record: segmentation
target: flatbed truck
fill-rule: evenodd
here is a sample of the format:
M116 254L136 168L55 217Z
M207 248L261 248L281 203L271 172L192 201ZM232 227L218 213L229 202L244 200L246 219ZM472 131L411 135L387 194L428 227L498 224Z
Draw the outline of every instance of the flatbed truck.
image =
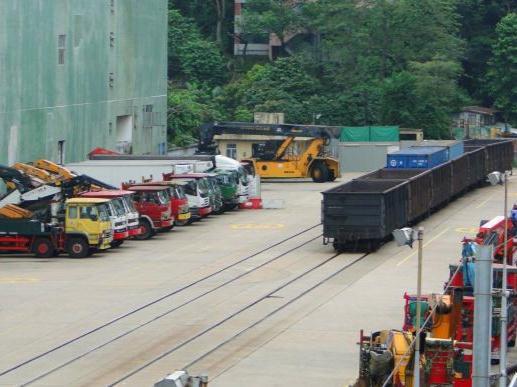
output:
M58 223L48 223L35 219L10 219L0 218L0 253L16 252L21 253L33 253L36 257L47 258L66 252L72 258L83 258L92 254L96 251L108 249L113 239L111 222L108 214L107 199L74 198L66 200L64 206L65 212L64 219Z

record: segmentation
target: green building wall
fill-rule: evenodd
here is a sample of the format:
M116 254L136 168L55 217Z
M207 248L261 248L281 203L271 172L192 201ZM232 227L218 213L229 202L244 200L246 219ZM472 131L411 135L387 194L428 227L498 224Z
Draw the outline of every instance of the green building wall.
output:
M64 162L83 161L91 149L97 147L123 150L137 154L153 154L166 152L167 32L167 0L0 0L0 163L5 164L42 158L60 161L60 141L64 141Z

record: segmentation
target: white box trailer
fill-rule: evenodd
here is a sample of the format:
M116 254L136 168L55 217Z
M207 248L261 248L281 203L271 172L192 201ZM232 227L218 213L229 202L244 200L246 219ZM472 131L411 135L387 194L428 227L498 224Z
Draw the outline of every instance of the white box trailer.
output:
M163 180L163 173L189 173L194 172L194 165L190 163L167 160L88 160L86 161L66 164L65 167L78 174L84 174L116 187L120 187L122 183L131 181L138 182L149 179L159 181Z

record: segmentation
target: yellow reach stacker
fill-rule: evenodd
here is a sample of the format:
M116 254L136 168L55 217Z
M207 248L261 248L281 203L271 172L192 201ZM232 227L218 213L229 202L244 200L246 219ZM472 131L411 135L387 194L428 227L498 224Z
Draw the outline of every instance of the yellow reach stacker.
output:
M241 122L224 122L220 123L206 124L200 128L200 137L198 148L199 154L217 154L217 146L214 142L214 135L231 134L258 136L280 137L282 140L267 140L254 150L252 158L241 160L251 163L261 178L311 178L316 182L334 181L341 174L338 160L326 154L325 148L329 143L332 136L326 127L311 125L277 124L260 124Z

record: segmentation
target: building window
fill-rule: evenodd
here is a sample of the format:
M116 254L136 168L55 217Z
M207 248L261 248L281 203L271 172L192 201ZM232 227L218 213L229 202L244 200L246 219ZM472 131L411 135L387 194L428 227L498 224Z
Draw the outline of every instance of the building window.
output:
M153 105L151 104L149 105L144 105L143 110L143 127L146 128L151 128L153 125Z
M235 159L237 159L237 148L236 144L227 144L226 152L226 156Z
M60 65L64 65L65 61L65 59L66 35L62 34L63 35L58 35L58 64Z

